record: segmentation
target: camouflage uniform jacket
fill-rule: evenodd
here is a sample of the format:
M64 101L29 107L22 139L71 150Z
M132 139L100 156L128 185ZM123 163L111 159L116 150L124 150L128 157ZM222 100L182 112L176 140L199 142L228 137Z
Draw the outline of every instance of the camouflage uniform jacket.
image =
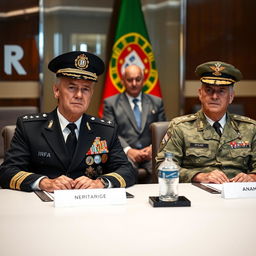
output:
M219 137L212 126L207 121L202 111L200 111L195 114L174 118L170 123L166 134L161 143L158 154L156 158L157 166L164 160L164 152L168 151L173 153L174 159L180 166L180 182L190 182L195 175L201 172L209 172L217 169L223 171L229 179L241 172L248 173L256 173L256 121L246 117L233 114L227 113L227 120L221 137Z

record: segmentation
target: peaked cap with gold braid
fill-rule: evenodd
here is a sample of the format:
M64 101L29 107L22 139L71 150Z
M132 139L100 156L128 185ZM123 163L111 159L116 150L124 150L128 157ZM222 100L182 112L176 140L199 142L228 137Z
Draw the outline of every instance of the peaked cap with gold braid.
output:
M232 85L236 82L240 81L242 78L242 73L236 68L234 66L224 62L218 61L210 61L197 66L195 73L200 77L202 77L200 79L203 84L222 86L227 86Z
M58 56L50 61L48 67L52 72L56 73L57 78L61 76L68 77L74 79L82 79L86 80L97 81L97 77L103 73L105 68L104 62L97 56L93 54L88 52L78 51L74 51L72 52L68 52Z

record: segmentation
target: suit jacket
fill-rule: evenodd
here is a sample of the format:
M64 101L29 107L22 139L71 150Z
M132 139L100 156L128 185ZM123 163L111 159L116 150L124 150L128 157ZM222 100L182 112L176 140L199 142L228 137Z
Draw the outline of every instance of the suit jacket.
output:
M104 102L104 119L114 121L118 126L118 133L121 144L123 148L130 146L138 149L143 148L151 144L151 133L149 127L152 122L166 121L163 103L161 99L158 97L147 94L142 93L142 126L141 130L138 129L132 108L131 107L128 99L125 93L120 94L107 98Z
M19 189L17 190L31 191L31 184L36 180L44 175L50 178L55 178L61 175L65 175L74 179L84 175L94 179L101 176L110 180L114 187L126 187L134 184L137 178L137 174L128 161L125 155L118 139L116 126L110 122L108 123L95 117L84 114L81 121L77 147L73 157L71 160L67 150L59 122L56 110L48 114L34 114L17 118L17 127L11 145L10 150L6 153L5 160L0 168L0 185L4 188Z

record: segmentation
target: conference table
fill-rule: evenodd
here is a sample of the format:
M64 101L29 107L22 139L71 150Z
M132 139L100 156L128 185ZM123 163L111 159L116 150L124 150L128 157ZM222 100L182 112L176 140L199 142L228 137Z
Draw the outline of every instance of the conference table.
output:
M87 206L55 208L53 202L42 202L36 194L4 189L0 189L0 256L27 255L47 256L56 255L72 256L81 255L111 255L115 256L138 255L142 256L158 255L178 256L189 255L210 255L255 256L256 252L255 240L256 236L256 199L223 199L220 194L212 194L190 184L179 184L179 194L188 198L191 202L191 207L154 208L149 203L149 196L158 196L158 184L143 184L130 187L126 190L135 196L128 199L125 205L98 206Z

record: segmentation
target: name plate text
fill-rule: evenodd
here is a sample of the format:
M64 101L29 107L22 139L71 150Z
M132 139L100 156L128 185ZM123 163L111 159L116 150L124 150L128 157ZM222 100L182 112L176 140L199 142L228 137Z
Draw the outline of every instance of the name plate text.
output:
M224 183L223 186L222 193L222 197L227 199L232 198L256 198L256 182L232 182L230 183Z
M97 205L112 205L125 204L126 202L126 195L125 188L111 188L109 189L92 189L62 190L58 190L54 191L54 206L57 207L72 207L76 206Z

